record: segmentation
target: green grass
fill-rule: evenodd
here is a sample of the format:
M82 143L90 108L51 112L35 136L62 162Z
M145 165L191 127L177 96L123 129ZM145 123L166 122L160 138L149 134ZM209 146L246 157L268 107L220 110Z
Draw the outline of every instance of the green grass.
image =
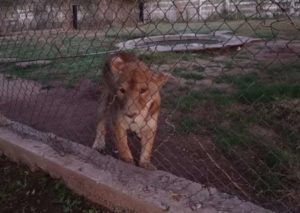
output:
M194 105L202 101L211 101L217 104L218 105L226 105L231 104L234 100L229 96L217 90L210 90L206 91L193 91L188 94L188 95L183 97L180 101L180 107L182 110L191 109L195 106Z
M268 115L264 116L264 120L266 120L269 124L273 126L273 128L277 130L278 134L282 136L282 138L285 138L287 142L286 146L289 147L290 147L291 150L296 150L296 151L300 149L300 133L292 129L290 125L294 125L292 124L288 124L283 125L279 123L278 124L278 120L276 120L276 114L272 116L271 117L269 113ZM299 160L300 158L300 152L299 154ZM283 127L284 125L284 129Z
M203 79L203 76L201 74L190 72L189 70L185 70L181 68L175 68L172 72L173 75L186 79L191 80L199 80ZM199 70L199 67L196 68Z
M192 68L194 72L199 72L200 73L204 71L205 69L206 68L201 65L193 65Z
M230 115L222 110L224 108L236 102L236 101L232 96L228 95L216 90L209 90L205 91L194 91L190 92L186 95L176 99L167 99L167 103L171 106L176 106L181 113L179 117L176 120L178 131L187 134L201 134L209 132L213 134L214 140L218 147L228 151L235 145L241 145L249 140L249 133L245 134L246 130L245 125L241 125L242 119L240 119L240 115L235 115L236 120L235 121L239 123L239 127L243 126L242 130L240 129L228 130L223 127L222 128L218 122L222 119L233 119L234 116ZM208 102L213 103L218 109L209 109L213 112L206 112L212 115L216 112L218 121L214 120L203 120L200 116L200 119L198 115L199 106L203 104ZM219 114L221 110L222 114ZM213 122L217 122L216 124Z
M300 73L299 65L288 65L284 67L269 68L266 73L260 75L256 73L251 73L243 75L228 76L224 75L217 78L215 82L222 83L231 83L238 89L235 95L236 95L237 99L243 103L252 104L256 102L269 102L289 98L300 98L300 85L299 81L294 81L295 74Z
M48 39L43 40L38 37L34 39L28 40L12 40L6 39L1 42L0 51L0 57L10 58L27 59L33 60L42 59L50 59L60 57L76 56L81 55L100 52L104 52L112 49L116 49L113 44L117 42L117 40L103 37L90 37L83 35L76 35L72 36L66 35L59 35L54 38L49 37Z
M133 39L139 37L170 34L187 33L210 33L219 30L231 30L234 34L254 37L263 38L268 40L277 38L294 39L300 39L300 32L289 20L282 18L277 19L247 19L247 22L245 19L237 20L220 20L216 21L212 20L202 21L204 22L174 23L163 22L155 23L149 23L138 27L116 28L112 28L107 32L106 36L109 37L120 38L125 40L129 39ZM300 25L300 18L294 18L293 20L296 26Z
M243 124L241 126L241 123L236 123L240 125L232 125L233 127L229 129L223 127L219 125L217 125L210 130L213 132L213 140L217 147L226 153L229 154L235 151L235 147L238 147L238 149L245 148L254 144L255 142L254 138L248 131Z
M196 58L203 58L208 56L205 54L199 53L183 52L185 53L167 52L157 52L155 53L149 53L140 55L139 58L145 62L145 63L150 64L154 62L156 63L154 64L167 64L171 61L169 60L175 60L182 61L180 60L188 61L192 61Z
M279 148L271 148L265 151L262 155L262 159L261 159L263 163L258 164L256 170L261 178L258 182L257 188L258 186L261 190L259 196L265 197L270 196L274 196L274 194L280 194L284 196L289 192L289 188L293 188L299 179L298 180L299 176L297 176L297 171L299 168L300 163L299 158L297 159L294 155ZM261 182L263 179L264 183Z
M263 160L268 167L274 171L279 171L281 166L284 165L286 165L288 162L289 157L288 154L281 150L277 149L271 149L270 151L266 153L263 157Z
M72 192L64 185L62 181L55 179L53 179L48 175L40 171L32 172L25 166L10 162L6 157L0 155L0 176L4 178L0 178L0 194L1 212L28 212L37 213L42 212L72 213L83 213L112 212L102 207L91 203L82 197L77 195Z
M153 23L142 25L139 29L129 27L121 29L115 28L108 31L106 36L94 36L83 34L68 35L63 33L56 35L40 35L40 37L33 37L27 40L14 40L6 38L2 40L0 50L0 57L6 57L35 60L40 59L55 59L55 64L44 67L33 66L24 70L26 74L16 68L11 67L7 67L5 73L9 71L14 75L44 82L63 79L71 85L78 79L82 77L94 78L93 75L94 71L93 67L93 63L100 64L96 62L92 62L92 57L82 57L74 59L64 59L64 57L75 56L98 52L104 52L115 48L114 44L124 37L165 34L171 34L185 32L194 32L205 33L217 30L232 29L236 34L245 35L250 35L262 37L268 40L276 37L280 38L289 33L297 34L293 26L283 20L275 20L277 21L271 20L249 20L248 22L242 21L227 21L225 25L219 21L210 21L198 23ZM140 56L144 61L150 65L153 61L157 64L165 64L166 61L175 60L193 61L196 58L210 59L211 55L204 53L187 53L159 53L147 54ZM271 88L259 87L265 92L269 94L271 90L276 90L278 95L283 96L287 94L281 94L280 90L285 90L288 88L281 84ZM180 76L186 79L193 80L199 80L203 77L194 73L181 73ZM261 94L257 93L250 89L245 92L251 102ZM298 92L298 86L295 84L295 88L290 90L287 95L294 96L293 94ZM226 62L225 68L231 68L235 65L231 62ZM204 68L200 66L199 69L192 69L197 72L202 72ZM300 23L299 19L294 19L295 23ZM276 27L276 31L272 28ZM99 56L100 60L103 56Z
M252 84L248 86L242 87L237 94L238 97L240 101L244 103L251 104L257 102L268 102L289 98L300 98L300 84L299 82L291 83L276 83L264 84L259 82Z
M227 105L221 107L212 113L216 113L215 119L209 120L204 116L198 117L197 112L202 109L197 104L202 104L192 98L184 108L188 109L188 113L183 112L177 117L176 122L177 131L181 134L206 135L210 134L216 147L224 153L230 159L238 159L247 162L248 167L252 169L253 174L247 177L253 180L257 180L256 189L257 187L257 196L267 197L282 196L289 192L286 189L293 186L291 184L298 180L297 171L300 167L300 157L299 152L297 155L297 149L293 149L292 146L277 144L262 137L249 130L252 125L266 125L266 121L263 116L256 114L254 109L244 112L235 111L231 113L226 112L226 108L231 106ZM273 126L269 123L268 128ZM223 125L224 121L227 125ZM280 130L276 133L280 134Z
M244 162L249 171L243 171L249 180L255 182L255 186L257 190L257 197L266 198L276 198L286 196L290 191L289 189L295 187L299 181L300 156L299 152L300 144L300 134L297 128L300 119L296 101L300 98L299 64L291 64L281 65L276 64L267 68L260 68L258 72L239 75L223 75L216 78L216 83L224 83L231 84L235 90L231 93L227 94L216 90L192 91L180 96L170 95L163 103L168 103L168 107L177 107L178 116L177 114L174 119L177 130L180 134L205 135L210 135L217 148L223 152L223 154L233 161ZM212 107L207 111L206 103L210 103ZM254 127L263 128L260 134ZM177 74L182 73L178 69Z
M111 28L107 31L106 36L109 37L117 37L125 40L130 39L134 39L139 37L150 36L169 34L188 33L195 32L200 33L206 33L210 32L210 30L208 26L204 23L173 23L163 22L159 22L157 23L152 23L146 24L137 28L136 27L116 28Z
M208 132L212 133L213 140L217 147L223 151L228 154L233 151L235 147L239 147L239 148L255 144L255 139L248 131L245 125L241 123L237 123L240 125L233 125L233 127L229 128L222 127L220 124L215 124L211 121L200 119L196 116L188 115L181 115L177 120L177 130L182 133L187 134L192 134L196 135L207 134Z
M219 121L210 121L197 118L197 116L182 114L177 121L177 130L182 134L204 135L211 134L213 141L218 149L231 159L238 159L247 162L249 168L256 172L251 175L249 174L248 178L258 181L256 187L258 191L256 196L269 197L285 195L288 192L286 187L292 187L291 183L296 183L299 177L296 172L300 167L300 160L299 155L296 150L287 149L274 144L271 146L263 139L249 131L249 128L252 124L252 122L246 123L243 118L244 114L239 114L241 120L230 116L223 117L224 112L218 112ZM226 120L231 125L225 127L220 123ZM250 118L253 115L249 115Z
M203 76L195 73L182 73L180 74L179 75L179 76L185 79L196 80L200 80L204 78Z
M261 38L267 41L270 41L276 39L278 37L279 33L275 31L276 32L272 31L267 31L269 32L257 32L256 35L258 38Z
M0 55L1 57L12 58L31 59L48 58L53 58L58 56L59 54L58 50L53 46L55 45L51 45L47 43L27 41L21 41L23 42L17 41L12 41L5 43L5 42L1 44L0 49Z
M17 58L17 61L35 60L42 59L47 59L52 60L52 63L45 65L32 65L25 68L18 68L14 63L8 64L4 63L0 64L0 72L9 76L7 77L18 77L33 80L40 82L47 87L52 81L62 81L68 86L72 87L80 78L86 78L98 81L105 54L85 56L85 54L101 52L105 52L113 47L113 40L108 38L100 37L91 37L84 35L76 35L72 36L63 34L60 34L53 38L50 36L44 41L34 37L30 40L12 40L6 39L1 43L0 50L0 57L11 58Z
M268 79L274 81L280 81L293 82L296 80L300 80L300 64L298 63L294 63L290 64L280 64L278 65L276 64L270 67L268 67L266 72L267 76Z
M280 105L281 101L277 101L275 102L259 104L252 106L256 112L256 117L261 118L261 122L268 126L272 127L281 138L286 139L281 144L282 147L288 148L290 152L294 152L300 149L300 135L298 130L297 132L297 127L299 122L300 116L298 111L294 111L298 105L293 104L286 108L285 108ZM287 99L286 102L291 102L293 99ZM300 158L300 152L299 154L299 160Z
M134 38L153 35L160 35L184 33L210 33L219 30L229 30L238 35L243 35L261 38L267 40L271 40L279 38L294 39L300 39L300 30L295 27L289 20L281 19L263 19L261 20L231 20L211 21L184 23L170 23L166 22L154 23L150 23L137 27L124 27L120 28L114 27L110 28L105 34L105 36L93 36L81 33L70 35L65 33L61 33L54 35L43 34L34 36L27 40L2 39L0 50L0 57L13 57L25 59L33 59L50 58L70 56L81 54L86 54L105 51L115 49L114 44L119 41ZM293 20L296 26L300 25L300 18L294 18Z
M71 195L70 195L69 191L61 181L57 181L54 186L54 189L56 196L57 201L61 204L63 208L63 212L66 213L72 212L80 207L82 203L82 199L75 197L74 197Z
M292 108L285 109L279 106L282 100L290 101L300 98L300 85L299 81L300 65L298 64L291 64L283 66L279 65L275 66L275 65L259 73L251 73L243 75L229 76L220 76L216 81L220 83L230 83L234 85L237 91L231 96L238 102L249 105L252 109L246 115L233 115L233 117L227 117L232 121L243 118L242 123L257 124L261 123L262 126L267 125L276 131L280 136L286 140L285 144L292 148L290 151L295 150L298 145L299 147L300 136L292 127L296 125L297 116ZM290 120L294 117L296 120ZM233 114L239 114L237 113L230 113Z
M222 75L218 77L217 76L216 82L219 83L231 83L238 87L244 87L246 85L252 84L252 83L257 81L258 79L258 77L256 73L248 73L250 74L238 75Z
M164 99L163 100L163 105L169 108L172 108L177 107L179 111L184 112L193 112L197 107L200 103L209 101L212 102L216 103L218 105L222 106L230 104L234 102L233 98L217 90L209 90L205 91L191 91L186 94L179 97L176 94L168 96Z
M187 134L193 134L197 135L203 133L203 132L206 128L204 123L200 120L196 118L192 118L191 116L182 116L178 118L177 123L177 130L182 133Z
M11 77L17 77L25 79L34 80L39 82L46 86L50 84L54 81L61 81L67 86L71 87L76 84L78 80L83 78L90 79L97 82L100 78L102 67L104 60L104 55L99 55L97 56L88 56L82 57L61 59L53 60L50 64L44 65L31 65L25 68L20 68L13 64L0 64L0 73L8 75Z
M229 60L228 60L224 62L224 68L228 69L232 69L235 65L234 61L233 60L233 59Z
M157 64L161 64L166 62L166 59L176 59L182 56L180 54L173 52L169 53L165 52L156 52L158 53L155 53L143 54L138 57L143 61L148 64L150 64L154 62Z

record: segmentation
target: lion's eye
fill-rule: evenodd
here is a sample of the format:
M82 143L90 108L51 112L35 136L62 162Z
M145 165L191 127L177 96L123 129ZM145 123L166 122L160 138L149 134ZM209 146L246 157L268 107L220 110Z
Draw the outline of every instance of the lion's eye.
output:
M142 88L140 91L140 94L142 94L146 92L148 90L146 88Z
M123 94L127 91L123 88L120 88L119 91Z

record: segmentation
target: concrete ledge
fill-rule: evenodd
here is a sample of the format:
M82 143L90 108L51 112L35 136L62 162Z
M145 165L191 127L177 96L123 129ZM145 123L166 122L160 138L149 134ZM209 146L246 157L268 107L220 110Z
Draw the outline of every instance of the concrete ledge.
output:
M181 178L175 176L163 171L146 171L140 168L128 165L109 156L104 156L89 148L84 146L63 140L59 140L55 142L61 145L62 150L53 149L50 145L41 140L37 140L17 133L11 129L12 123L4 127L0 127L0 151L15 161L20 161L28 165L34 169L41 169L53 176L63 179L65 183L69 188L93 201L109 208L116 212L132 211L137 212L161 212L165 211L174 212L239 212L259 213L272 212L249 202L243 201L233 196L219 192L215 189L205 187L200 184ZM51 135L47 138L54 139Z
M129 40L115 44L121 50L135 50L155 52L183 51L190 51L220 49L224 48L237 47L242 46L248 43L256 41L261 41L261 39L253 38L242 36L237 36L233 34L229 31L216 31L209 34L200 34L190 33L170 35L161 35L155 36L145 37ZM201 40L207 41L211 41L213 43L200 43ZM170 44L166 43L169 41L176 41L177 43ZM160 42L166 42L165 44L160 44ZM185 43L180 41L185 41ZM188 41L192 41L191 43ZM198 40L198 42L195 41Z

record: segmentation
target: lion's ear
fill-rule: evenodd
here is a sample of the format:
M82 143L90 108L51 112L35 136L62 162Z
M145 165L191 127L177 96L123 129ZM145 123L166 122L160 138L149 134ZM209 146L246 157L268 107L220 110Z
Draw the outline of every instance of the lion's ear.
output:
M152 77L153 82L157 85L157 87L161 88L166 82L169 78L169 75L162 73L154 73Z
M120 56L116 56L116 57L111 58L111 64L110 62L111 66L110 64L111 72L115 75L119 75L122 71L123 65L124 67L124 62L122 58Z

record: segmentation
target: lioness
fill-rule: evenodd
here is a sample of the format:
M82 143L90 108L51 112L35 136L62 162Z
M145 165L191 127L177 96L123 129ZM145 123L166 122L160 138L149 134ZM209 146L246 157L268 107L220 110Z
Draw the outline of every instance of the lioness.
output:
M127 136L127 129L135 132L140 139L142 149L139 161L139 166L148 169L155 169L155 166L150 161L152 149L157 128L157 122L160 106L160 89L166 81L168 77L161 73L152 72L143 62L131 55L122 52L113 55L108 58L104 67L102 80L100 104L98 112L99 116L96 133L96 137L93 146L94 149L102 150L105 146L105 136L108 128L112 130L120 158L126 162L134 164L133 157L128 145Z

